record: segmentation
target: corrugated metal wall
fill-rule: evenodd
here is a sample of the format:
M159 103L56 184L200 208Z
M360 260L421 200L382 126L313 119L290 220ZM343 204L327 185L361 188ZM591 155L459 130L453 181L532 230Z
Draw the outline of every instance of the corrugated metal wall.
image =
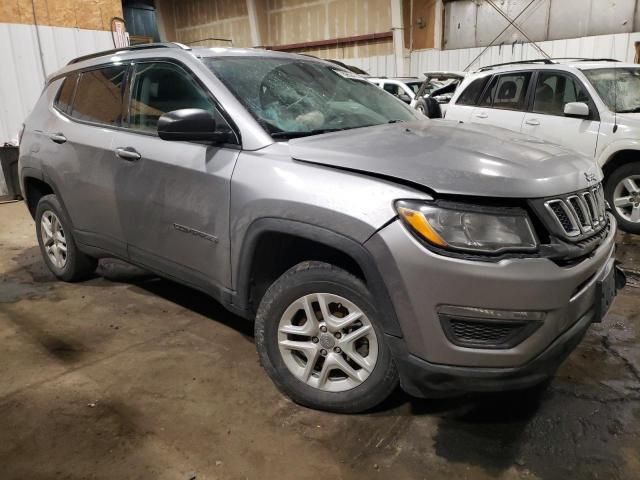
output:
M58 27L42 26L38 27L42 47L45 72L43 72L35 26L26 24L14 24L0 23L0 57L3 61L2 73L0 77L0 144L15 140L20 126L33 107L44 85L44 79L64 65L72 58L102 50L113 48L111 32L105 31Z
M396 75L396 64L394 55L381 55L380 56L345 58L340 60L345 62L344 63L358 67L368 72L372 76L386 76L391 77Z
M536 43L549 55L556 58L568 57L591 58L611 58L624 61L633 62L635 54L635 42L640 40L640 31L635 33L584 37L580 38L540 42ZM462 71L485 48L476 48L449 50L430 50L414 51L411 55L411 75L418 75L428 71ZM490 47L469 70L473 70L483 66L514 61L536 59L542 57L529 43L523 44Z
M638 8L639 0L536 0L516 22L532 41L556 40L599 35L629 33L640 30L640 12ZM509 23L487 2L475 0L459 0L445 3L444 48L451 49L469 48L489 45ZM511 19L515 18L529 4L530 0L502 0L497 4ZM525 37L514 28L511 28L493 43L496 44L528 41Z
M640 32L627 34L607 35L541 42L537 44L552 57L558 58L567 57L592 58L610 58L633 63L635 55L635 42L640 40ZM463 71L472 60L485 49L478 46L478 48L447 50L419 50L411 53L410 72L411 76L419 76L428 71ZM489 65L514 61L537 59L541 57L537 50L527 43L523 44L490 47L473 65L470 71ZM386 76L391 77L396 75L394 55L383 55L382 56L360 57L343 59L346 63L359 67L369 72L373 76Z

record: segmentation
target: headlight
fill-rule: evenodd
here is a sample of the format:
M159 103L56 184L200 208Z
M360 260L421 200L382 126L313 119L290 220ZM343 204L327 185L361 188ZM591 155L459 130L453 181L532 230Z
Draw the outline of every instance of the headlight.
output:
M411 231L434 246L446 249L491 254L496 254L508 250L531 251L537 248L536 237L526 212L518 208L495 209L469 205L428 203L403 200L396 202L396 209L400 217Z

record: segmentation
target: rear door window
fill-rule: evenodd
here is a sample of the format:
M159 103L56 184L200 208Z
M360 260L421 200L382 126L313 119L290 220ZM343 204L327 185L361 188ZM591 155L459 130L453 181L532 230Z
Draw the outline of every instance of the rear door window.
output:
M76 119L96 123L112 126L119 126L122 120L123 104L123 87L127 66L113 66L82 72L76 89L71 116Z
M67 113L69 112L71 107L78 77L78 74L75 73L68 76L64 79L61 87L55 100L54 104L56 108L62 112Z
M495 76L483 96L480 102L479 106L511 110L524 110L528 86L531 76L531 72L518 72L516 73L504 74Z
M456 102L457 105L474 106L477 104L479 97L491 76L487 76L475 80L470 83L461 94Z

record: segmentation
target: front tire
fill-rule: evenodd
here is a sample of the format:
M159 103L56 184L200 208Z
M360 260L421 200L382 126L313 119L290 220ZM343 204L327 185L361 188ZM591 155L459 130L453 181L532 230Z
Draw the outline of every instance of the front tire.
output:
M606 180L605 189L606 198L610 205L613 213L617 220L619 228L624 231L629 233L640 234L640 162L634 162L625 164L613 171Z
M82 280L87 278L94 273L97 266L97 260L80 252L72 235L71 224L67 218L56 196L52 194L41 198L37 206L35 216L37 236L42 256L50 271L58 278L64 281L71 282Z
M261 363L277 387L296 402L307 407L341 413L355 413L371 409L386 399L398 384L398 374L381 328L374 302L364 283L353 275L335 266L319 262L303 262L290 269L274 282L263 297L258 310L255 325L256 344Z

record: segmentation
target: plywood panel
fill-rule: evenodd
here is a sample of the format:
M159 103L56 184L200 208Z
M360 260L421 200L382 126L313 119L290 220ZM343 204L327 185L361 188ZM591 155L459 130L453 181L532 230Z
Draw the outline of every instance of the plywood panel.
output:
M4 0L0 4L0 22L7 23L34 24L34 19L39 25L69 27L98 30L110 30L110 21L113 16L122 17L121 0L33 0Z
M210 38L219 38L232 40L233 46L244 47L251 46L251 38L248 14L245 1L239 0L174 0L172 4L174 23L173 36L172 40L188 44L192 44L200 46L230 46L230 43L222 41L204 40ZM162 17L166 16L163 8Z
M391 25L390 4L389 0L269 0L267 4L268 25L266 38L269 45L279 45L331 39L389 31Z
M436 0L413 0L413 12L408 8L409 12L405 16L405 47L413 49L425 49L434 47ZM405 8L409 7L411 2L405 2ZM412 18L407 23L408 17Z

